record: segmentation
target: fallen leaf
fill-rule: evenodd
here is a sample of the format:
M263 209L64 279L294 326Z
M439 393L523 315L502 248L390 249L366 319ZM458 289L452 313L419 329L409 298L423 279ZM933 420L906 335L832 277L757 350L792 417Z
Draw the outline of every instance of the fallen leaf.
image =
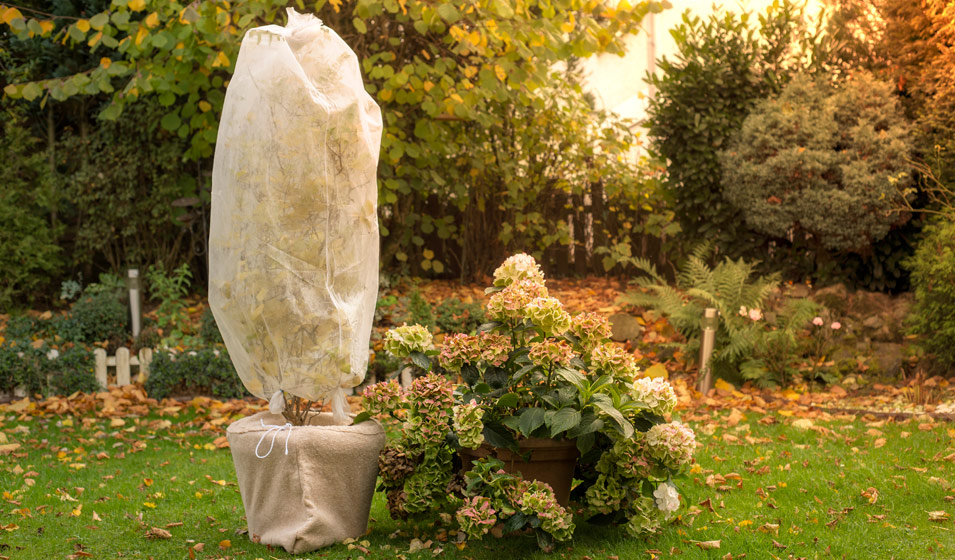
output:
M694 544L703 550L718 549L720 548L721 540L712 540L710 541L695 541Z
M220 549L227 549L231 547L231 541L227 539L219 542L219 545Z
M886 438L879 438L875 440L874 444L874 448L878 449L879 448L883 447L887 443Z
M947 521L951 519L951 515L947 512L943 511L929 511L929 520L933 522L943 522Z
M152 539L168 539L172 538L172 534L167 530L160 528L154 527L146 532L145 537Z
M865 490L861 492L861 496L868 499L869 504L875 504L879 497L879 493L877 489L873 487L870 487Z

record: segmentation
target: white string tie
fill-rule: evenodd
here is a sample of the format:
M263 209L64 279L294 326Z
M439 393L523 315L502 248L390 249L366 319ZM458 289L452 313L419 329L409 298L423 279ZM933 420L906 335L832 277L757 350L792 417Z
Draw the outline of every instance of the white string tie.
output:
M285 455L288 455L288 443L293 426L290 422L283 425L266 425L262 419L259 420L263 428L267 428L266 432L264 432L256 446L255 451L256 457L261 459L269 456L273 448L276 437L284 430L288 429L288 433L286 437L285 448ZM269 449L264 455L260 455L259 448L262 443L269 433L272 433L272 438Z

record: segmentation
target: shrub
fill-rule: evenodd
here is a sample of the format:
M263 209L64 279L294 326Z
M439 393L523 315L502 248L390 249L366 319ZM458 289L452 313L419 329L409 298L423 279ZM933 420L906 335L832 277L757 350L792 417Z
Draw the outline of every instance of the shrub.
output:
M43 394L68 395L78 392L91 393L101 390L95 378L95 361L92 351L80 346L75 346L68 349L59 351L59 356L53 359L48 359L43 368L44 380L47 384Z
M62 350L54 350L45 345L35 347L26 339L6 341L0 344L0 391L11 393L16 387L23 387L28 394L67 395L78 391L93 392L99 390L95 377L93 352L83 347L77 346Z
M199 334L200 338L209 345L222 344L223 342L222 336L211 309L207 307L201 316Z
M466 303L455 297L451 297L442 301L435 309L435 325L445 333L460 333L473 334L481 324L485 323L485 315L483 306L478 302Z
M925 228L925 236L919 244L915 254L906 264L912 270L912 282L915 293L915 304L909 320L913 331L924 336L923 342L925 349L934 354L939 364L947 369L955 365L955 220L942 218Z
M768 321L758 330L751 357L740 365L741 378L755 381L762 386L789 386L800 374L799 365L803 357L800 341L805 330L812 325L811 321L820 310L820 306L808 299L793 299L787 300L778 313L773 313L773 321Z
M407 319L403 322L410 324L418 324L432 328L435 324L435 317L430 303L425 299L417 288L413 288L407 299L401 300L405 307Z
M180 354L164 351L156 352L150 365L150 373L144 386L145 390L151 397L159 399L182 394L207 394L220 398L241 398L247 394L227 353L212 347Z
M748 116L726 150L720 153L723 172L722 184L724 197L741 211L747 223L754 229L783 243L792 238L805 239L819 250L865 253L892 228L904 222L907 215L894 211L901 202L901 191L912 182L909 166L911 129L902 116L890 84L878 83L870 74L858 73L836 88L802 75L787 85L778 98L762 100Z
M57 334L67 341L85 343L108 341L116 344L128 337L128 310L111 291L103 291L89 295L85 294L75 302L67 316L56 320L54 328Z
M150 268L146 274L151 299L160 302L156 312L156 321L163 338L161 344L170 347L174 347L183 343L187 346L191 339L190 327L186 310L185 299L188 293L192 276L188 264L182 264L167 275L163 269L157 266Z
M52 279L60 274L62 265L61 250L57 245L58 227L51 226L50 216L54 207L54 195L46 155L34 146L35 142L21 125L19 119L4 112L4 122L0 143L0 200L0 268L3 272L3 280L0 284L0 309L6 309L16 303L33 301L49 287Z
M39 392L41 388L39 384L40 374L38 370L40 364L39 359L40 352L24 340L8 340L0 342L0 391L11 393L17 386L23 386L29 394Z

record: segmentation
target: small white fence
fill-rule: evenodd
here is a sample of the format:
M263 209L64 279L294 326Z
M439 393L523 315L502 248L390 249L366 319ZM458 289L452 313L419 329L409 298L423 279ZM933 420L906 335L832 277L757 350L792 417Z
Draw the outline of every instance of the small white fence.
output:
M149 373L149 366L153 357L153 350L149 348L140 349L137 355L132 355L128 348L122 347L117 349L114 356L108 356L104 349L94 349L95 369L95 377L100 386L105 389L108 385L109 375L109 368L115 368L115 385L122 386L131 384L131 368L136 365L139 369L138 374L145 380Z

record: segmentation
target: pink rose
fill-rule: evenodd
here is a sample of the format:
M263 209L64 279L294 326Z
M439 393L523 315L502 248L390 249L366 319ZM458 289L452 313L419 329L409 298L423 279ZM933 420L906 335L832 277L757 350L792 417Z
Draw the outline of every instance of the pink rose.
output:
M762 317L762 315L761 310L757 309L750 309L748 314L749 318L753 321L759 321Z
M812 324L816 326L821 326L825 323L824 322L822 318L817 316L813 319Z
M842 327L841 323L837 322L833 322L830 326L832 330L838 330Z

